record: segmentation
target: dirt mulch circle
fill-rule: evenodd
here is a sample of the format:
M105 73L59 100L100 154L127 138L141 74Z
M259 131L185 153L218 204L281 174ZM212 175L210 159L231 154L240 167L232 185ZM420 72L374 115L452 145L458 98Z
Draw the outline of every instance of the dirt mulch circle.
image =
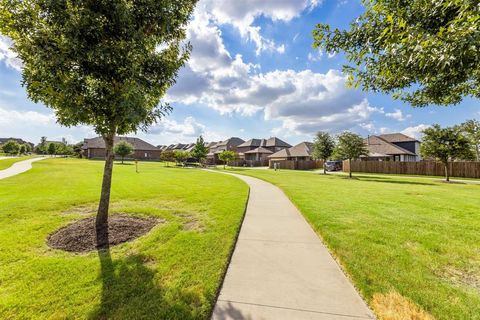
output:
M91 217L70 224L49 235L47 241L48 246L52 248L72 252L88 252L96 249L95 217ZM123 215L114 215L109 217L109 244L112 246L129 241L133 240L149 232L155 225L166 222L164 220L153 218L142 218Z

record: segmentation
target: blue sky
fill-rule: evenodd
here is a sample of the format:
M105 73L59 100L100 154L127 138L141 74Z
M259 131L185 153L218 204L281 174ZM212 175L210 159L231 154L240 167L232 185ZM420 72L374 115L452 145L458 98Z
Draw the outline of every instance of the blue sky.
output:
M315 131L324 130L334 134L347 129L364 135L391 132L401 132L417 136L422 129L433 123L452 125L471 118L480 118L480 104L478 100L467 99L459 105L450 107L435 106L415 109L386 95L347 89L341 68L345 61L341 53L332 56L312 48L311 32L317 22L326 22L336 27L344 28L364 10L358 0L273 0L269 1L251 0L200 0L188 29L188 38L194 47L191 58L186 66L181 70L176 84L164 98L174 106L174 111L147 133L140 132L136 135L154 144L165 144L194 141L201 133L207 141L218 141L235 135L244 139L277 136L291 143L311 140ZM42 135L54 140L64 137L72 143L95 135L92 128L85 126L67 128L57 125L52 111L41 104L36 104L28 100L21 85L21 63L9 49L9 39L0 36L0 137L19 137L37 143Z

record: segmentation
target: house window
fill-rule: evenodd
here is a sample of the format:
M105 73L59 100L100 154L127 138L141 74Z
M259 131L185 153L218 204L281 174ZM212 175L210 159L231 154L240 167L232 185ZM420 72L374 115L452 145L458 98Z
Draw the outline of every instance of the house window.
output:
M145 158L148 158L148 153L145 153Z

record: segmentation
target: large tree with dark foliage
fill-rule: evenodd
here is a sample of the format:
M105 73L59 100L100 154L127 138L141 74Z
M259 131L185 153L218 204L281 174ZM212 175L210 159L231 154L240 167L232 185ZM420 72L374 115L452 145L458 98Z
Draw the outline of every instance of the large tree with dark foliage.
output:
M365 143L363 138L359 135L348 131L345 131L337 136L337 142L335 147L334 152L335 157L345 160L349 160L349 177L352 178L351 159L358 159L362 156L368 156L368 151Z
M314 139L312 156L316 159L320 159L324 161L324 165L323 166L324 170L324 174L326 174L326 164L327 160L331 157L334 151L335 147L335 141L329 133L325 132L318 132Z
M108 215L114 154L113 149L114 137L147 128L168 112L170 107L160 101L174 81L179 69L187 61L191 47L183 44L186 34L185 29L197 0L89 0L85 1L51 0L0 0L0 32L14 40L13 49L23 62L22 75L29 98L36 102L41 102L54 110L58 123L65 126L90 125L105 141L106 153L101 195L96 221L97 245L101 247L108 245Z
M331 29L328 24L318 24L313 33L315 47L322 48L329 52L344 52L350 64L344 66L344 70L349 76L349 84L356 86L360 86L367 90L386 92L415 106L425 106L429 104L447 105L460 103L465 96L480 98L480 12L478 0L362 0L366 11L353 21L348 30Z
M470 142L458 127L452 127L442 128L439 124L434 124L433 126L422 131L423 137L420 151L423 157L428 158L432 158L439 161L444 165L445 171L445 176L447 183L450 179L449 162L457 160L470 160L475 157L472 150Z
M196 159L202 166L206 158L208 153L208 149L205 144L204 140L202 136L200 136L197 140L195 145L191 153L192 153L192 157Z

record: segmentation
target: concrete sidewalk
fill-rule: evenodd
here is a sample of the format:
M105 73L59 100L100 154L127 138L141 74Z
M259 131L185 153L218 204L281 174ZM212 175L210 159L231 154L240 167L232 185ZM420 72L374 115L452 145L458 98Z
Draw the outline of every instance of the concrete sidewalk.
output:
M31 169L32 167L32 163L38 161L45 159L44 157L38 157L40 158L35 158L17 162L15 163L10 167L6 169L2 170L0 170L0 180L25 172Z
M300 213L280 189L266 182L255 178L233 174L247 183L250 187L250 195L245 218L222 288L214 309L212 320L233 319L237 320L246 319L258 320L263 319L287 320L318 319L374 319L374 316L318 237Z

